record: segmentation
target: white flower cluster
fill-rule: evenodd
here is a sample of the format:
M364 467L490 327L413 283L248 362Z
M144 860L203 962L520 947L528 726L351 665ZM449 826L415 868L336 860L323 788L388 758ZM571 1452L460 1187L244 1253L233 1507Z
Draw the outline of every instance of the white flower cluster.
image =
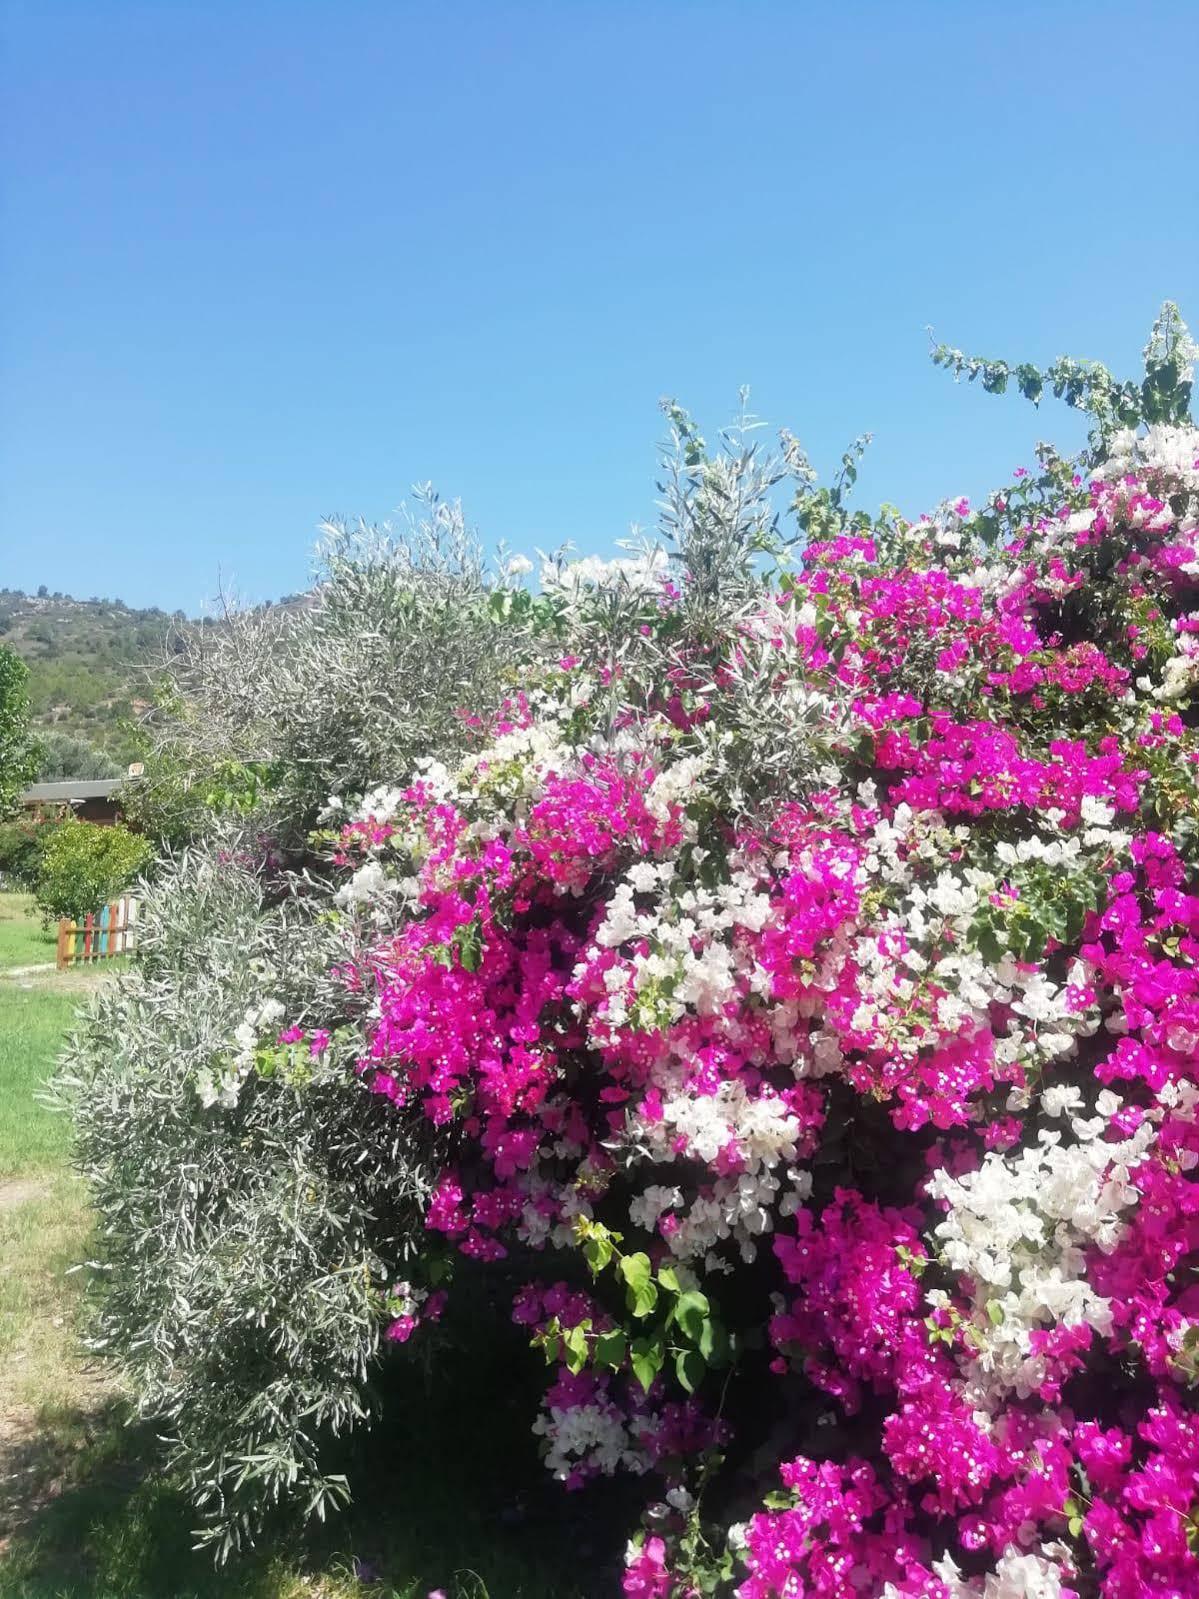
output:
M1050 1115L1067 1118L1076 1141L1066 1146L1061 1131L1043 1129L1036 1144L1011 1153L988 1152L979 1168L956 1179L943 1169L933 1174L928 1186L930 1197L947 1202L948 1215L934 1230L946 1265L973 1284L972 1343L976 1351L971 1375L985 1394L1031 1394L1046 1377L1043 1361L1032 1353L1030 1333L1036 1328L1087 1323L1106 1336L1111 1330L1111 1304L1092 1290L1085 1276L1085 1251L1090 1245L1110 1253L1122 1235L1125 1215L1140 1197L1129 1173L1153 1145L1157 1129L1147 1120L1127 1139L1112 1143L1102 1136L1122 1102L1107 1089L1099 1094L1094 1117L1082 1116L1082 1094L1065 1085L1047 1089L1041 1107ZM940 1290L929 1296L934 1305L949 1302Z
M1114 806L1093 796L1083 795L1080 805L1080 819L1083 826L1081 841L1084 846L1121 853L1127 848L1131 840L1131 834L1112 826L1116 814Z
M734 869L728 881L711 888L695 886L668 898L661 894L675 873L673 862L637 863L615 888L595 937L599 946L614 949L638 939L651 946L609 970L608 979L610 998L603 1012L606 1026L623 1026L641 996L651 996L658 1021L675 1022L688 1011L696 1015L715 1016L735 996L738 977L748 980L754 967L751 956L728 939L738 927L757 932L767 921L771 905L753 873ZM657 894L651 909L639 912L633 900L635 894Z
M562 726L559 717L546 715L542 712L534 721L497 736L482 751L467 758L456 774L455 798L460 802L465 797L485 797L493 803L517 803L534 799L541 790L546 772L561 749Z
M340 909L376 904L386 896L395 893L397 886L396 881L387 873L382 863L376 859L368 859L336 893L334 903Z
M996 847L996 869L946 864L960 855L969 830L960 824L951 828L935 812L914 817L905 805L898 807L893 820L876 823L865 865L871 882L882 885L894 910L877 914L873 935L856 939L853 953L861 978L854 1030L885 1040L889 1049L910 1059L928 1042L930 1028L946 1036L992 1029L994 1006L1005 1007L1010 1016L1008 1032L994 1041L997 1066L1023 1065L1035 1069L1075 1049L1077 1036L1094 1032L1098 1017L1090 1010L1080 1011L1071 990L1078 978L1059 986L1007 956L995 962L978 953L975 922L1005 882L1031 866L1075 873L1097 858L1126 848L1130 836L1111 827L1113 807L1089 798L1082 807L1083 832L1046 837L1033 833L1014 844L1002 842Z
M1154 423L1142 435L1131 429L1117 431L1110 440L1108 458L1095 475L1112 483L1127 474L1159 470L1199 489L1199 429Z
M951 1599L1061 1599L1065 1581L1061 1562L1069 1559L1069 1551L1062 1544L1048 1544L1023 1552L1010 1545L1005 1548L994 1569L980 1578L965 1578L953 1558L947 1555L933 1565L934 1572L948 1588ZM882 1599L895 1599L896 1591L889 1583L883 1590Z
M285 1015L284 1006L272 997L250 1008L234 1031L235 1052L219 1068L202 1070L197 1074L195 1088L205 1109L217 1104L225 1110L236 1106L243 1083L253 1069L256 1051L262 1034L278 1024Z
M1181 699L1190 692L1199 676L1199 635L1189 630L1199 624L1199 613L1192 612L1183 617L1174 618L1170 624L1174 635L1174 652L1164 663L1161 669L1161 681L1155 686L1151 678L1145 676L1137 679L1137 688L1163 703L1170 703ZM1194 566L1191 576L1199 575L1199 565L1187 563Z
M853 952L860 975L858 1005L851 1022L856 1031L884 1041L892 1052L913 1059L929 1042L931 1032L946 1038L992 1031L992 1007L1001 1006L1009 1012L1008 1032L994 1035L994 1059L999 1068L1019 1063L1034 1070L1075 1050L1077 1038L1095 1031L1098 1020L1092 1009L1080 1009L1071 989L1083 970L1079 962L1065 985L1054 984L1042 971L1023 967L1008 955L992 964L971 948L965 936L934 960L912 947L894 954L902 939L924 934L929 948L942 947L939 928L934 932L917 907L908 921L897 917L882 922L879 934L858 939ZM939 896L943 905L957 889L938 879Z
M702 756L686 756L667 767L656 775L646 798L646 807L650 814L660 821L665 821L668 817L672 806L683 803L696 790L704 774L707 763Z
M629 1211L642 1226L653 1227L665 1211L676 1213L678 1224L666 1233L671 1254L682 1261L703 1258L708 1269L726 1269L714 1252L719 1243L732 1239L746 1262L755 1258L758 1238L772 1230L775 1211L811 1192L811 1175L794 1167L800 1124L781 1099L766 1090L751 1098L740 1080L723 1082L715 1095L683 1090L663 1098L661 1120L633 1119L627 1137L632 1157L663 1165L692 1158L711 1165L725 1150L735 1151L738 1170L715 1178L681 1211L683 1196L680 1188L651 1185ZM785 1181L789 1191L780 1203Z
M564 1481L581 1465L585 1464L609 1477L622 1469L640 1475L647 1469L647 1460L615 1406L596 1402L565 1407L551 1406L541 1412L533 1423L532 1432L546 1441L545 1464L557 1480Z
M656 547L639 556L619 558L607 561L595 556L589 556L571 562L546 560L541 567L540 582L544 592L576 600L588 593L603 589L624 588L634 593L652 593L659 589L668 569L666 551Z

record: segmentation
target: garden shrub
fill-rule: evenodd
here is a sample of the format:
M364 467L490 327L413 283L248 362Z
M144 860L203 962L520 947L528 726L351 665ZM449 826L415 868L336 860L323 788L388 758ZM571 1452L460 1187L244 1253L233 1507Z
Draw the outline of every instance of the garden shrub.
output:
M90 1184L100 1251L93 1343L121 1361L141 1413L155 1420L202 1516L200 1536L225 1554L255 1530L267 1505L290 1498L321 1515L344 1494L344 1481L321 1465L320 1446L368 1415L367 1373L386 1323L387 1274L402 1267L426 1185L419 1159L423 1140L366 1091L354 1092L346 1057L355 1001L326 974L345 938L318 920L319 905L281 875L254 871L254 858L232 836L193 848L164 866L142 900L137 967L105 983L82 1018L54 1087L75 1115L76 1161ZM251 1047L249 1029L269 1030L272 1017L302 1018L315 1005L327 1030L286 1045Z
M0 824L0 876L6 885L32 892L36 888L45 847L56 828L56 823L23 818Z
M42 849L35 885L35 898L46 920L68 919L82 921L127 890L152 859L153 850L149 842L119 823L105 826L71 819L56 827Z
M197 1341L221 1325L220 1266L158 1226L117 1196L147 1168L175 1192L217 1157L223 1193L255 1192L272 1215L292 1190L243 1119L283 1116L297 1057L329 1071L288 1126L321 1171L334 1143L340 1200L405 1196L404 1222L371 1238L372 1305L388 1346L436 1360L435 1322L464 1279L493 1270L548 1374L538 1433L549 1470L569 1488L627 1471L644 1482L643 1520L629 1544L623 1592L646 1599L737 1593L743 1599L968 1599L1179 1596L1199 1590L1199 893L1199 434L1189 418L1191 341L1171 306L1151 336L1140 385L1067 360L1041 372L937 350L937 360L991 390L1052 391L1093 418L1089 448L1073 463L1049 450L977 509L957 498L916 522L850 508L859 445L826 489L790 437L776 460L737 429L712 449L673 406L662 543L612 561L545 562L539 595L481 576L462 612L475 669L438 676L435 726L403 679L388 706L354 719L340 745L330 707L353 673L334 674L317 717L328 746L304 744L298 705L281 769L248 809L288 834L290 873L260 846L241 931L308 910L296 951L228 969L222 910L201 937L205 1024L170 1017L197 978L165 968L145 1010L146 1044L112 1059L123 1016L95 1011L77 1093L83 1154L104 1203L109 1315L145 1327L177 1248L193 1264L184 1296ZM291 1372L285 1339L224 1375L264 1392ZM121 1122L156 1086L188 1153L151 1155L150 1109ZM301 853L296 831L329 774L323 824ZM783 478L793 481L794 535L773 510ZM476 696L447 732L444 708L468 679ZM228 1453L239 1426L205 1399ZM320 1250L289 1267L298 1294ZM379 1326L349 1346L372 1357Z
M198 632L161 697L146 781L128 790L128 807L146 829L177 844L142 891L137 966L96 994L65 1057L55 1090L76 1121L76 1153L101 1221L95 1250L93 1342L122 1364L143 1415L155 1419L202 1516L198 1535L223 1556L253 1535L269 1505L285 1501L321 1515L346 1491L321 1449L371 1412L369 1373L428 1183L423 1169L430 1138L363 1089L347 1095L358 1005L331 971L352 958L364 935L363 914L333 905L336 884L311 848L309 833L336 784L423 751L452 753L470 733L453 713L460 698L497 704L501 635L487 613L480 558L456 510L432 500L428 516L389 544L373 530L331 530L312 605L229 616L227 630ZM264 1025L277 1008L319 1010L329 1041L246 1049L247 1028ZM390 911L382 904L368 918L376 935Z

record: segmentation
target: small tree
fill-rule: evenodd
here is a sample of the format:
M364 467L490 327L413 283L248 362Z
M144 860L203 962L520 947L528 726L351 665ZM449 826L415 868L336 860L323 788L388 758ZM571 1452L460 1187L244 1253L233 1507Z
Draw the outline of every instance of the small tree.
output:
M37 749L30 732L30 711L27 685L29 668L9 647L0 647L0 816L8 815L21 791L34 780L37 768Z
M66 918L80 921L123 892L146 866L153 852L148 842L121 825L105 826L72 820L56 831L44 850L36 890L37 902L47 920Z

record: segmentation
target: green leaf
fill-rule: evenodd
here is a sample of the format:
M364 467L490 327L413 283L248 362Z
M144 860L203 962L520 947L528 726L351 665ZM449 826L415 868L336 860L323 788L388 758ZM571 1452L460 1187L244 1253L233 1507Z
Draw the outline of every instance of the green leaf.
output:
M709 1318L703 1324L698 1344L699 1352L709 1365L719 1367L727 1363L729 1356L729 1341L727 1333L722 1323Z
M587 1239L583 1246L583 1252L593 1276L598 1276L611 1260L614 1252L612 1244L606 1236L594 1235Z
M478 970L482 960L482 931L477 921L472 921L458 927L454 940L458 948L460 964L465 971L472 972Z
M639 1338L631 1345L631 1361L635 1376L644 1390L648 1391L664 1363L665 1351L659 1339Z
M594 1355L596 1365L614 1370L618 1369L623 1365L627 1348L627 1339L623 1330L617 1329L599 1335L596 1340Z
M567 1331L565 1336L566 1362L568 1369L574 1374L578 1374L587 1363L588 1353L588 1343L586 1333L586 1323L581 1323Z
M675 1319L682 1332L692 1343L698 1343L702 1335L703 1328L710 1315L709 1302L704 1294L697 1291L689 1291L681 1296L675 1309Z
M681 1293L681 1286L675 1270L671 1267L665 1266L658 1271L657 1278L658 1284L672 1293Z
M648 1257L641 1251L621 1258L619 1269L626 1282L628 1289L627 1297L630 1310L636 1318L643 1319L652 1314L658 1302L658 1291L652 1279L652 1268Z
M652 1268L648 1256L642 1252L635 1252L622 1257L619 1264L620 1273L630 1288L636 1291L648 1284L652 1278Z
M697 1350L685 1350L678 1353L675 1363L675 1373L680 1384L688 1394L693 1394L702 1382L706 1372L706 1363Z

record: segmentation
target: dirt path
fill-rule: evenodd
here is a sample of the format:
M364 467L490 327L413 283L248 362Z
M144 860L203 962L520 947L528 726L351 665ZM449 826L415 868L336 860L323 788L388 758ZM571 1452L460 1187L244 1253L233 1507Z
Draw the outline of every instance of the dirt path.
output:
M34 1200L46 1198L52 1186L47 1178L18 1178L0 1179L0 1212L17 1207Z

